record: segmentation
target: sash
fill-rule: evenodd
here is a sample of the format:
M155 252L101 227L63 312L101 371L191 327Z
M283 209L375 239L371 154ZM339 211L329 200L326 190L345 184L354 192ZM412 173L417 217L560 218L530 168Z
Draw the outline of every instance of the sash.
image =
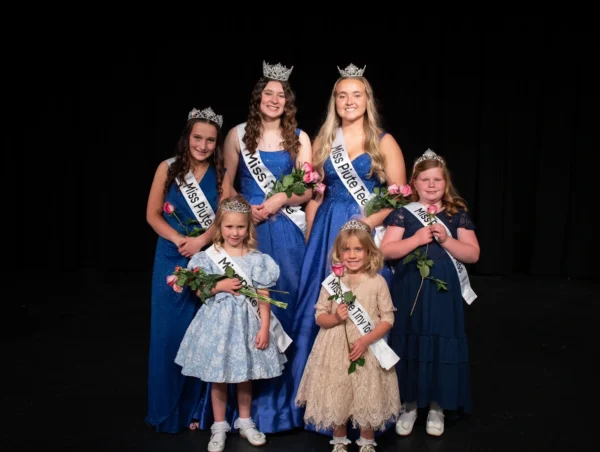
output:
M237 126L238 139L242 156L249 171L257 184L266 195L274 185L277 180L273 174L262 161L258 150L253 154L248 151L243 139L245 132L246 123L242 123ZM301 206L286 206L279 209L305 234L307 228L305 216L305 212L301 208Z
M467 271L463 263L459 261L446 250L446 251L455 267L461 287L461 292L464 299L469 305L477 298L477 296L471 287ZM431 224L439 223L444 226L449 236L452 236L451 232L445 224L436 217L430 222L428 213L426 208L417 202L412 202L403 207L412 213L425 227Z
M349 317L363 336L374 329L375 325L366 310L356 298L353 304L349 304L348 309ZM369 349L377 359L382 367L388 370L394 366L400 359L384 340L381 338L370 344ZM335 294L335 289L339 286L337 277L332 272L321 284L331 296ZM341 284L342 293L349 290L343 282L339 281ZM341 300L334 300L340 305Z
M350 159L346 149L341 128L337 128L336 137L332 145L332 149L330 155L330 159L337 174L340 179L344 184L347 190L352 196L359 206L362 215L364 215L364 208L368 201L376 195L370 192L362 180L358 175ZM375 234L374 239L375 243L379 248L385 232L385 226L379 226L375 228Z
M241 281L244 286L253 286L251 279L245 273L242 269L231 257L224 249L217 250L213 244L206 249L206 253L211 260L221 269L225 272L225 268L228 266L232 267L235 272L235 276ZM288 347L291 344L292 340L283 329L282 326L271 310L270 315L270 331L279 350L283 353ZM245 297L255 316L260 320L260 315L258 305L259 301L253 298Z
M186 174L184 179L185 183L179 186L180 190L198 222L204 229L208 229L213 223L215 218L215 214L208 200L201 189L192 172L191 171ZM175 160L175 158L171 158L167 160L169 167Z

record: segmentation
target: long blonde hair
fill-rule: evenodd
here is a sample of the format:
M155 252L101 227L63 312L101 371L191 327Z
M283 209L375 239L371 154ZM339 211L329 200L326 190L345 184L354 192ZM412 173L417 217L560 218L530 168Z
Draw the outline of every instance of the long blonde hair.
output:
M370 228L365 222L359 222L364 225L366 230L360 229L350 229L340 230L333 245L331 253L331 263L342 263L343 250L351 237L356 237L366 251L367 257L366 261L361 270L362 271L372 277L382 268L384 260L382 251L376 245L372 237Z
M333 87L328 105L326 118L318 133L315 142L319 142L319 146L314 152L313 167L324 179L324 173L323 169L325 161L329 158L337 130L341 125L341 119L337 113L336 108L337 85L343 80L351 78L361 81L365 88L365 92L367 99L366 110L363 124L365 135L365 152L371 157L371 167L368 175L370 178L374 172L382 183L385 181L385 177L384 170L385 160L380 150L380 141L383 131L380 125L380 119L373 91L371 86L365 77L360 76L358 77L342 77L337 80Z

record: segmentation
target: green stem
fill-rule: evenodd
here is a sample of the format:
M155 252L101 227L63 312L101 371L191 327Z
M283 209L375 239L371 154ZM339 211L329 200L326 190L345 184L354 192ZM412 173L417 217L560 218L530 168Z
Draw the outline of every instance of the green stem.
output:
M172 215L176 218L180 225L184 228L186 232L186 237L188 234L188 230L186 225L185 227L175 212L173 212Z
M415 299L413 306L410 313L410 316L412 316L420 292L425 278L422 277L422 280L416 296ZM428 245L427 243L425 254L425 259L427 255Z

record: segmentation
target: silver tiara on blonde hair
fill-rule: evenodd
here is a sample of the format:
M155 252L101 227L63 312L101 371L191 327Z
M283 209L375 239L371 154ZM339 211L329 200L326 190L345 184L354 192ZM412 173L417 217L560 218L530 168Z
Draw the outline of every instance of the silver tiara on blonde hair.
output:
M362 230L367 232L370 233L369 227L365 224L359 221L355 220L350 220L344 224L340 230L342 231L349 230Z
M419 163L426 160L430 160L432 159L440 161L442 164L446 164L443 158L435 153L435 152L428 148L423 154L423 155L416 160L413 166L413 167L417 165Z
M362 76L366 68L366 65L361 69L351 63L350 65L349 65L344 69L343 70L338 67L340 66L337 67L339 72L342 77L355 77Z
M211 107L206 108L201 110L194 108L189 112L188 116L188 120L196 118L206 119L212 121L216 123L221 127L223 122L223 116L215 114Z
M268 78L275 80L282 81L287 81L293 69L293 65L290 69L278 63L275 65L271 65L264 61L263 62L263 75Z
M220 208L224 211L230 212L245 213L249 213L251 210L250 206L237 200L232 200L228 201L225 201Z

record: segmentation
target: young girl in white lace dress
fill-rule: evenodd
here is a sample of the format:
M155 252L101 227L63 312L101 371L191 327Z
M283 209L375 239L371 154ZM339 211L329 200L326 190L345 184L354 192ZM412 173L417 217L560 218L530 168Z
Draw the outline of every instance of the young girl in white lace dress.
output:
M375 430L385 430L386 424L394 422L400 412L400 400L398 384L394 366L386 370L372 352L369 346L384 337L394 323L394 309L387 283L377 272L383 265L383 257L373 240L369 226L361 221L351 220L342 226L332 249L332 262L344 265L334 269L334 273L344 272L340 280L355 296L369 316L374 328L364 334L349 316L349 311L357 307L332 300L324 283L316 307L315 319L320 328L305 368L296 399L296 404L300 406L306 405L304 419L306 423L313 424L320 430L333 430L333 438L330 443L334 445L333 452L345 451L351 442L347 437L347 422L360 429L360 437L357 441L361 452L375 452ZM354 372L349 372L353 360L363 364L354 364Z
M213 296L206 299L191 323L181 343L175 362L182 367L182 374L196 377L206 382L211 382L211 397L214 420L208 451L219 452L225 449L226 433L232 428L226 420L228 383L236 383L239 416L234 423L234 428L239 429L240 435L256 446L264 445L266 441L265 435L257 429L251 417L252 380L275 378L281 375L287 358L278 345L277 337L270 329L277 320L271 315L269 302L258 302L258 307L246 297L235 292L248 283L256 288L273 287L279 277L279 267L270 256L256 250L256 233L251 217L251 207L243 197L239 195L223 201L217 211L214 225L216 229L212 246L194 255L188 265L188 269L200 268L210 274L224 274L224 265L230 264L240 278L226 278L218 281L212 292ZM257 290L259 294L269 296L268 290Z

